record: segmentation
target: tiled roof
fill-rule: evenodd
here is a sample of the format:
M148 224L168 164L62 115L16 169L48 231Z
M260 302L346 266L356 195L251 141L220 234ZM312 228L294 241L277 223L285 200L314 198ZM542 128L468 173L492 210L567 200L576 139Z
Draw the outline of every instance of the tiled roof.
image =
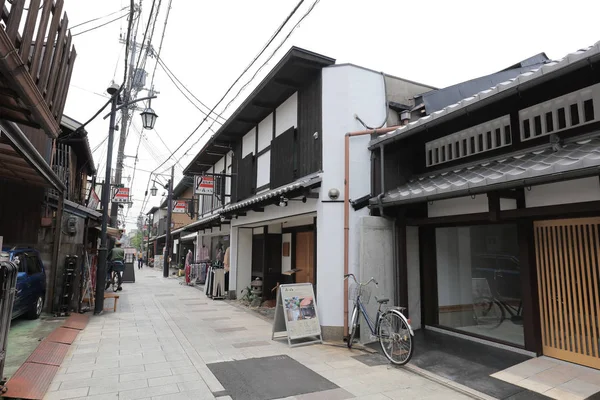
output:
M257 195L237 203L227 205L224 209L224 213L230 212L236 210L256 204L262 203L267 200L277 197L297 189L310 187L321 182L321 177L317 174L307 176L289 184Z
M407 203L462 196L495 190L501 186L508 188L522 187L560 179L560 177L576 171L581 173L582 178L587 171L589 176L598 174L600 170L600 138L594 138L565 145L559 150L555 152L552 148L513 156L503 159L426 177L417 178L398 188L388 192L383 198L383 203ZM370 201L375 204L375 199Z
M559 61L550 62L540 67L521 74L514 78L482 91L474 95L417 120L386 134L381 135L370 142L371 149L376 146L416 131L420 127L427 125L437 124L442 119L448 119L447 116L496 95L498 95L511 89L515 89L528 82L534 81L551 74L555 74L569 66L574 66L585 62L589 57L600 55L600 42L596 42L594 45L585 49L569 54Z

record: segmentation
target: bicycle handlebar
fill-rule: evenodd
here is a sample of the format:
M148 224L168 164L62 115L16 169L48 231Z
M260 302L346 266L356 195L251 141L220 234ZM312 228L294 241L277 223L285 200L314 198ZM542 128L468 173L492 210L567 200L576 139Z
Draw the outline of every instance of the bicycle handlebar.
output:
M366 283L360 282L357 280L355 275L351 273L348 274L344 275L344 280L350 278L348 277L352 277L355 282L361 286L365 286L372 282L374 282L377 287L378 285L378 283L372 276Z

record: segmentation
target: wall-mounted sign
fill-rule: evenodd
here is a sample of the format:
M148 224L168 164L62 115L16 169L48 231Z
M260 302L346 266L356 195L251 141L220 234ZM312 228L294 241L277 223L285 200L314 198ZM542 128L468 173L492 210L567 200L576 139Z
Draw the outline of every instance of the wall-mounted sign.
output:
M322 343L321 330L318 316L313 287L311 283L280 285L278 291L275 318L273 326L272 339L287 337L288 343L290 347L312 343ZM292 343L292 340L304 339L297 343ZM285 336L281 334L285 332Z
M113 196L112 202L117 203L125 203L129 202L129 188L118 188Z
M97 195L96 191L92 188L88 202L88 203L87 207L93 210L96 210L100 202L99 196Z
M214 177L210 176L196 175L194 178L194 193L201 195L212 195L214 192Z
M183 200L174 200L172 206L172 212L175 213L186 213L187 211L187 201Z

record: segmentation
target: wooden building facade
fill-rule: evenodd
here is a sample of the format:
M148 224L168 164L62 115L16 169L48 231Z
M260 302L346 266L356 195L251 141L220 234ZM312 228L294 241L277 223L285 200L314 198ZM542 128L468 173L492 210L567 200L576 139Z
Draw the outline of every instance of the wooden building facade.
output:
M540 66L387 134L372 138L370 145L373 155L371 212L395 219L400 305L408 305L408 313L416 327L481 339L533 354L545 355L600 369L600 241L600 77L596 72L600 64L600 42L591 47L569 55L557 62L546 62Z

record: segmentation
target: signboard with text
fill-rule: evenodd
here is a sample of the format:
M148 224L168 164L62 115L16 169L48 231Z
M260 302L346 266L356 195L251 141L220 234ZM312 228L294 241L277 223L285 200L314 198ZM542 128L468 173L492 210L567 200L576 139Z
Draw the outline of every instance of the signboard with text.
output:
M172 212L175 213L186 213L187 211L187 201L183 200L174 200L172 206Z
M200 195L212 195L214 192L214 176L195 175L194 178L194 193Z
M297 284L280 285L278 291L275 318L273 326L272 339L287 337L288 343L291 347L298 345L314 343L322 343L320 323L319 322L313 287L311 283L301 283ZM291 342L300 339L306 339L296 343ZM285 336L280 335L285 332Z
M112 202L117 203L125 203L129 202L129 188L118 188L115 192L113 196Z

